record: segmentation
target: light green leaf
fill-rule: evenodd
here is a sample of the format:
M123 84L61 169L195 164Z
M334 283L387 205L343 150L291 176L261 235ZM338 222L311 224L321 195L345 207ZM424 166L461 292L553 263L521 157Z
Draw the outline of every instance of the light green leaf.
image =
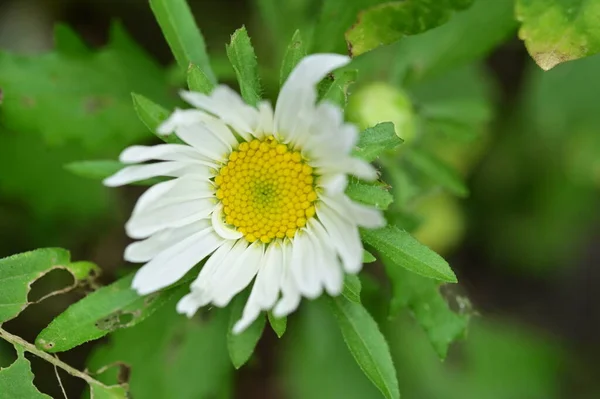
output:
M100 338L118 329L132 327L145 319L173 297L186 291L188 287L175 287L145 296L138 295L130 286L134 275L132 274L110 285L100 288L78 302L72 305L65 311L54 319L36 338L36 346L48 352L60 352L65 351L89 341Z
M424 151L412 147L405 155L407 159L413 166L430 179L459 197L466 197L469 191L462 179L457 172L440 160Z
M439 0L435 2L428 0L407 0L403 1L394 1L376 5L361 12L357 21L345 34L351 55L356 56L376 48L382 45L390 44L405 36L418 34L443 24L457 11L464 9L470 6L473 0Z
M246 103L256 106L260 100L262 91L258 71L258 63L249 37L245 27L242 27L234 32L231 38L231 42L226 47L228 57L236 73L237 79L239 83L242 96Z
M107 386L97 383L90 383L90 399L127 399L129 396L126 388L122 386L117 385L113 386Z
M150 6L156 18L176 60L182 70L187 71L191 63L198 66L201 69L211 82L216 83L216 79L210 65L205 43L204 38L196 23L186 0L150 0Z
M492 109L490 104L480 99L457 99L434 101L423 104L420 114L424 119L428 130L433 131L440 131L445 134L448 138L464 142L471 142L481 135L480 127L491 119L492 115Z
M143 96L132 92L133 106L139 118L146 127L154 134L163 141L170 143L182 143L175 134L163 135L158 134L157 130L161 123L165 121L169 116L170 113L166 109Z
M369 251L365 250L363 250L363 263L371 263L376 261L377 260L374 255L372 255Z
M600 52L600 3L596 1L575 0L516 0L516 17L522 24L518 35L524 42L529 53L540 67L545 70L549 70L560 63L588 56Z
M280 87L284 84L292 70L293 70L303 57L305 57L307 53L307 49L303 41L299 30L296 30L286 50L281 67L280 74Z
M371 205L379 209L385 210L394 201L392 194L388 191L389 187L382 182L368 183L352 178L348 181L348 186L345 193L348 197L354 201L368 205Z
M450 344L454 341L465 336L471 309L469 302L466 298L460 297L452 298L456 301L459 314L452 311L440 291L440 283L417 275L397 266L384 258L384 263L393 288L392 313L396 313L403 308L407 308L419 324L426 332L432 345L440 358L445 359Z
M354 358L365 374L387 399L396 399L400 398L396 372L390 354L388 345L377 324L362 305L351 301L343 297L330 298L330 305L340 328L345 341Z
M75 287L80 281L90 278L92 274L99 271L98 267L91 263L87 262L70 263L70 256L67 250L55 248L45 248L11 256L0 260L0 305L0 324L15 317L30 304L27 297L32 283L49 272L56 269L64 269L72 274L75 281L73 285L59 291L48 294L44 298L63 292Z
M344 284L342 294L347 300L357 303L361 302L360 296L361 290L361 282L358 276L356 275L347 274L344 279Z
M424 245L419 242L408 233L394 226L388 226L383 228L373 230L361 229L361 235L364 241L370 245L378 251L397 267L402 267L420 275L442 281L451 282L456 282L457 280L455 275L446 261L440 256Z
M329 101L343 108L344 108L347 102L349 86L355 82L358 74L357 70L344 70L327 76L318 86L318 98L322 101Z
M273 330L280 339L284 334L286 330L287 326L287 317L278 318L274 316L272 312L270 311L267 313L269 322Z
M201 68L194 64L190 64L190 65L187 71L187 78L188 88L192 91L201 93L208 94L212 91L215 85L209 78L202 70Z
M17 360L7 368L0 368L0 397L8 399L51 399L51 397L42 393L34 386L33 382L34 376L31 370L30 363L24 356L24 348L18 345L14 345L17 352Z
M235 368L238 369L248 361L253 353L257 343L261 336L266 322L265 315L261 313L255 321L245 330L239 334L235 334L231 331L236 322L241 318L243 309L248 297L247 292L236 295L230 306L231 310L229 325L227 333L227 341L230 358Z
M354 151L354 155L370 162L374 161L378 157L387 151L391 151L397 148L403 141L396 135L393 123L389 122L383 122L366 129L360 134L358 142Z
M118 161L110 160L91 160L87 161L76 161L65 165L65 168L76 175L87 178L97 180L102 180L116 173L127 165ZM162 176L131 183L132 185L149 186L166 180Z

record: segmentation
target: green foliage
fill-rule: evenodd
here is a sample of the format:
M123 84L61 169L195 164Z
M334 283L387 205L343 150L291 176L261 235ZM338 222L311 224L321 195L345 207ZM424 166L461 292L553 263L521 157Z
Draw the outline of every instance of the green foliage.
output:
M393 288L392 312L396 313L402 308L407 308L419 324L425 331L438 356L442 359L446 357L449 345L455 340L465 336L471 309L467 299L462 297L453 298L458 308L458 313L452 311L440 291L440 283L417 275L399 267L383 258L387 273L391 280Z
M421 33L445 23L455 11L461 10L470 6L473 0L447 0L432 2L428 0L407 0L379 4L364 10L360 14L358 20L346 33L346 37L351 55L356 56L362 54L379 46L392 43L405 36Z
M385 338L381 333L376 323L366 310L361 304L350 301L343 297L330 299L330 305L338 323L345 341L354 358L365 374L381 392L385 398L400 398L396 373Z
M266 321L265 315L261 313L257 319L245 330L239 334L234 334L232 331L234 325L241 318L243 309L248 297L248 289L245 293L239 294L233 299L230 308L231 310L227 335L227 345L231 361L234 367L238 369L244 365L251 357L264 329Z
M27 297L32 283L54 269L64 269L73 275L74 282L72 286L56 292L49 293L46 297L67 291L77 286L80 282L88 280L99 270L97 266L88 262L81 262L71 263L69 252L63 249L47 248L32 251L0 259L0 284L3 288L0 292L0 324L15 317L30 304Z
M210 65L203 36L196 24L193 16L186 0L151 0L150 5L157 21L161 28L164 36L167 41L178 64L183 71L187 71L190 65L195 65L200 68L212 83L216 83L216 79Z
M283 317L279 318L275 317L272 312L269 311L267 314L269 323L271 327L278 337L279 338L280 338L285 334L287 327L287 317Z
M187 81L189 89L192 91L208 94L211 92L214 87L214 84L204 72L200 67L191 63L187 71Z
M162 140L168 143L178 143L182 142L173 134L167 135L158 135L157 130L161 123L168 119L169 113L166 109L143 96L132 92L133 106L139 119L150 131Z
M363 263L371 263L376 261L376 259L369 251L365 250L363 250Z
M96 383L90 383L90 393L91 399L124 399L128 398L128 394L126 388L122 386L112 386L108 387L102 384Z
M381 182L367 183L354 178L351 178L345 193L348 197L354 201L373 206L379 209L385 210L394 201L393 197L388 190L388 186Z
M226 46L227 54L236 74L240 88L241 94L246 103L256 106L261 98L262 90L259 76L257 59L249 37L245 27L242 27L233 33L230 44Z
M30 363L25 357L24 352L24 348L18 345L14 345L17 352L17 359L13 364L6 368L0 368L0 395L5 398L34 399L50 399L51 397L40 392L33 384L34 375L31 370Z
M591 55L600 52L600 26L598 22L600 15L600 4L595 1L561 0L516 0L516 17L522 23L518 36L523 40L528 51L538 65L544 70L548 70L561 63Z
M130 287L134 276L133 274L110 285L100 288L78 302L72 305L65 311L54 319L36 338L36 346L48 352L60 352L65 351L89 341L100 338L118 329L131 327L139 323L151 315L165 303L175 296L180 295L188 290L187 286L175 287L145 296L140 296Z
M424 151L414 148L405 154L406 157L412 166L432 180L448 190L457 196L464 197L468 195L468 189L456 171L442 161Z
M342 293L343 297L352 302L357 303L361 302L360 296L361 290L361 283L359 278L357 275L353 275L347 274L344 279L344 285Z
M65 168L69 171L79 176L96 180L102 180L112 175L125 167L125 164L118 161L110 160L97 160L91 161L82 161L72 162L65 165Z
M442 281L451 282L457 282L456 277L446 261L437 254L416 240L408 233L394 226L388 226L380 229L370 230L365 229L361 231L361 235L364 241L370 245L383 255L395 266L404 268L420 275Z
M393 123L389 122L383 122L366 129L360 134L358 142L354 151L354 155L367 161L371 162L378 158L379 156L395 149L402 143L402 139L397 136L395 132Z
M303 41L299 30L296 30L286 50L282 63L280 70L280 86L283 86L288 77L291 72L304 56L306 56L307 52L306 46Z
M319 99L323 101L328 101L341 107L344 108L347 102L349 91L348 93L349 88L357 79L357 70L344 70L336 72L332 75L327 76L318 86L318 91Z

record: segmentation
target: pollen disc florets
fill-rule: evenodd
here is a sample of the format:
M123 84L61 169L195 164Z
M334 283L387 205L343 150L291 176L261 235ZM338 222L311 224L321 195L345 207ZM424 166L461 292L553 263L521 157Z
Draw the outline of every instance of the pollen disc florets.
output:
M259 240L269 244L274 238L294 237L298 229L306 225L308 219L315 215L314 202L317 198L314 185L315 178L313 168L306 163L299 152L290 150L286 145L277 141L274 137L270 136L263 140L256 140L241 143L238 148L229 155L228 161L219 171L214 180L217 189L216 196L222 203L226 223L235 227L250 243Z

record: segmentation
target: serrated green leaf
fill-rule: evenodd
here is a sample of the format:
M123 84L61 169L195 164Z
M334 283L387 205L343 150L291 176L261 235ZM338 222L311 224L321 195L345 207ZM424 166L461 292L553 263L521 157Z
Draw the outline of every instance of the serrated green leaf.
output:
M270 311L267 313L269 322L273 330L280 339L284 334L286 330L287 326L287 317L278 318L274 316L272 312Z
M281 67L280 72L280 88L284 84L292 70L293 70L303 57L305 57L307 53L307 49L303 41L299 30L296 30L286 50Z
M330 305L338 323L347 346L358 364L365 374L387 399L396 399L400 398L396 371L393 364L388 345L377 324L362 305L349 300L344 297L330 298Z
M415 168L433 181L454 194L460 197L466 197L469 193L468 189L459 174L449 166L442 161L422 150L416 148L411 148L405 155L407 159Z
M439 0L435 2L428 0L408 0L404 1L385 2L366 9L361 12L357 22L347 31L345 36L352 56L357 56L380 46L392 43L405 36L418 34L434 28L447 22L456 11L462 10L470 6L473 0Z
M0 397L8 399L51 399L51 397L42 393L34 386L33 381L34 377L29 360L25 359L24 348L19 345L14 345L17 352L17 360L7 368L0 368Z
M187 290L187 287L174 287L146 296L140 296L130 287L134 275L132 274L110 285L101 288L71 306L52 321L37 337L35 342L37 347L48 352L60 352L65 351L89 341L100 338L118 329L131 327L141 322L172 298Z
M63 269L71 273L76 281L73 287L80 281L86 279L99 270L97 266L87 262L70 263L70 256L67 250L56 248L44 248L0 259L0 301L0 324L15 317L30 304L27 298L32 283L54 269ZM46 297L53 295L54 293L49 293ZM64 290L55 293L64 292Z
M372 255L369 251L365 250L363 250L363 263L371 263L376 261L377 260L374 255Z
M359 157L369 162L373 161L378 157L387 151L391 151L398 147L403 141L396 135L393 123L389 122L383 122L366 129L359 135L359 139L353 152L355 156Z
M392 203L394 199L391 193L389 193L387 186L380 182L372 183L367 183L354 178L350 178L347 188L345 192L348 197L354 201L368 205L371 205L379 209L385 210Z
M118 161L110 160L91 160L87 161L76 161L65 165L66 169L78 176L96 180L102 180L112 175L128 165L126 165ZM131 183L132 185L149 186L166 180L162 176Z
M265 315L261 313L255 321L245 330L239 334L235 334L231 331L236 322L241 318L243 309L248 297L247 291L244 293L238 294L233 300L230 306L231 310L228 330L227 333L227 343L230 358L234 367L238 369L244 365L250 358L261 336L265 326Z
M155 135L163 141L169 143L180 143L182 142L175 134L161 135L157 132L158 128L170 115L169 111L141 95L132 92L133 105L138 117L147 128Z
M235 71L240 88L241 94L246 103L255 106L260 102L262 90L258 70L258 65L256 56L249 37L245 27L242 27L234 32L231 38L231 42L226 47L228 57Z
M90 386L90 399L127 399L129 396L126 388L122 386L107 386L97 383L91 383Z
M347 300L357 303L361 302L360 296L361 290L361 282L358 276L356 275L347 274L344 279L344 284L342 294Z
M58 22L54 27L54 42L56 51L63 54L75 56L84 55L90 52L89 48L87 46L81 39L74 30L67 25Z
M424 245L419 242L408 233L394 226L388 226L383 228L371 230L361 229L361 235L364 241L370 245L384 256L397 267L401 267L428 278L449 282L457 282L456 277L449 265L443 258Z
M204 72L200 67L191 63L187 71L187 80L188 88L192 91L201 93L208 94L213 90L215 85Z
M216 78L211 68L203 35L197 26L191 11L186 0L150 0L150 6L156 18L176 60L182 70L186 72L191 64L197 65L211 81L216 84Z
M336 72L327 76L317 87L319 100L324 101L328 101L344 108L347 102L349 87L356 81L358 74L358 70L343 70L345 71Z
M596 1L550 0L516 0L516 17L522 23L518 36L525 41L525 45L529 53L540 67L545 70L549 70L560 63L588 56L600 52L600 25L598 21L600 17L600 3Z
M387 273L392 283L393 291L392 308L391 312L395 314L403 308L409 309L415 319L426 332L431 343L440 358L445 359L450 344L454 341L465 336L467 327L470 317L470 307L466 298L456 297L460 313L453 312L440 292L440 283L420 276L398 267L384 258Z

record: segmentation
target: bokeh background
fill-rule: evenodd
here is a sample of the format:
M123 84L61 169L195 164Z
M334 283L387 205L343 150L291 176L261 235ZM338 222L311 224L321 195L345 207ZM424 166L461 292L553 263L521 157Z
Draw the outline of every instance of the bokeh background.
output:
M393 352L403 399L600 399L600 246L600 56L589 57L542 72L531 60L518 36L510 0L477 0L474 6L442 27L374 51L355 60L359 73L347 110L347 117L364 126L391 119L406 145L422 145L454 167L467 180L471 195L462 199L434 184L415 195L402 176L387 176L399 205L391 214L423 242L447 257L459 278L460 284L443 290L450 304L468 296L471 321L466 339L454 343L445 362L440 361L426 336L406 311L391 321L378 300L383 266L373 263L363 280L363 298L382 325ZM63 167L71 161L114 158L125 145L153 140L130 108L128 93L138 91L167 107L178 104L176 93L186 79L174 68L171 53L145 0L0 0L0 133L0 257L40 247L58 246L70 249L74 259L93 260L103 268L102 282L109 282L133 269L122 261L122 250L128 242L122 227L141 188L104 189L99 182L75 176ZM96 343L85 345L60 357L80 370L122 359L130 364L134 398L378 398L379 394L354 363L329 312L320 302L306 303L292 319L282 341L266 328L253 361L236 373L230 367L218 313L209 325L175 316L169 305L148 321ZM296 27L309 33L318 1L292 0L271 15L264 0L190 0L220 81L236 86L235 77L224 53L232 31L246 24L258 56L267 98L275 99L282 54ZM30 340L56 315L85 293L75 292L29 307L19 318L6 324L8 330ZM58 22L72 27L97 56L77 64L64 62L64 55L54 49L53 31ZM32 358L38 388L56 398L62 397L51 366ZM33 285L32 300L68 280L68 276L54 271ZM79 381L63 376L69 397L79 397L85 387ZM114 26L117 20L146 54L136 54ZM10 365L15 353L0 342L0 366ZM429 111L446 114L444 121L426 118ZM19 92L20 104L9 101L14 90ZM98 94L79 101L81 92ZM112 87L103 80L111 69ZM447 135L422 134L439 130ZM401 149L396 162L404 162Z

